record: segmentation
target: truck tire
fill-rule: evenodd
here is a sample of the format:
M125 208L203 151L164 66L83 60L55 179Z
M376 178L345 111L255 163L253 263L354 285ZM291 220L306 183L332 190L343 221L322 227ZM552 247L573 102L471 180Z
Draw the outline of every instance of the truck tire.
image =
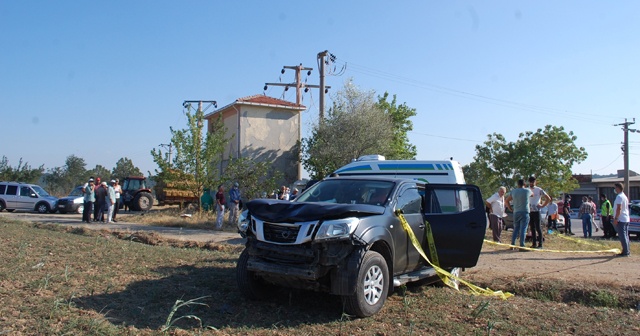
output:
M40 203L36 205L35 209L38 213L43 214L44 214L50 211L49 205L45 203Z
M247 270L247 266L249 254L246 248L241 254L238 260L236 270L237 285L242 295L251 300L258 300L265 299L268 293L273 289L273 285L266 284L263 280L256 276L254 272Z
M358 269L357 281L355 293L348 296L344 296L345 309L348 314L360 317L368 317L373 315L382 309L387 297L389 285L389 271L386 261L382 255L372 250L366 252Z
M153 204L153 198L151 194L146 192L141 192L136 195L136 196L133 203L133 210L142 211L146 211L150 210Z
M3 201L1 199L0 201L0 212L2 212L6 207Z

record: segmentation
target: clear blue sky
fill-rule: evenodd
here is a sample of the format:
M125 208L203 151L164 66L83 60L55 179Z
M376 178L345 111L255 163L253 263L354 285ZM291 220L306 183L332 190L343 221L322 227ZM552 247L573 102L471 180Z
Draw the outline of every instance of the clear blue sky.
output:
M112 168L120 157L128 157L146 173L156 168L148 151L170 140L169 127L184 128L186 123L182 107L183 100L217 100L221 107L240 97L261 93L265 82L278 82L282 66L302 64L315 69L308 81L318 83L316 53L327 49L337 57L338 65L347 64L345 74L326 78L335 93L349 78L362 89L397 94L398 100L418 109L410 139L418 148L418 159L441 159L452 157L467 165L473 158L475 145L485 140L488 133L500 132L513 142L519 133L549 124L561 125L578 135L577 145L586 147L590 158L573 168L575 173L610 174L623 167L620 145L624 132L612 125L640 115L640 2L632 1L152 1L0 1L0 155L6 155L14 166L21 157L33 166L60 167L71 153L85 159L89 169L98 164ZM318 92L304 95L304 136L318 115ZM631 133L631 169L639 171L640 133ZM273 87L266 94L281 98L282 89ZM292 71L282 75L282 82L294 80ZM292 89L287 91L285 99L296 100Z

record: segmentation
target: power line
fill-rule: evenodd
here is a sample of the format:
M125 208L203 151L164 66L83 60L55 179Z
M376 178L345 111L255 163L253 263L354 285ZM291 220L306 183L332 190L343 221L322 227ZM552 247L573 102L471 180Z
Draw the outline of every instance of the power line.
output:
M449 88L438 85L431 84L368 67L345 61L342 61L348 70L383 79L412 86L467 99L479 101L500 106L514 108L556 116L561 113L566 117L580 120L600 123L604 121L609 121L616 118L606 118L601 115L590 114L581 112L572 112L562 109L547 107L531 104L522 103L473 93ZM587 116L593 117L597 119L585 117Z
M592 171L599 171L603 170L607 168L617 161L620 157L621 156L623 155L621 154L619 154L613 161L606 166L602 168L594 170Z

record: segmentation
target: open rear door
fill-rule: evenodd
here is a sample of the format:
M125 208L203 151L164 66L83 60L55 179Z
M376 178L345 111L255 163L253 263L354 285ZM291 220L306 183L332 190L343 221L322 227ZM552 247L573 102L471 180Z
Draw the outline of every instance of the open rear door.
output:
M426 184L423 209L426 220L430 223L440 264L442 268L463 267L472 267L476 265L482 246L487 224L484 203L478 187L470 185L434 184ZM425 253L429 247L425 245Z

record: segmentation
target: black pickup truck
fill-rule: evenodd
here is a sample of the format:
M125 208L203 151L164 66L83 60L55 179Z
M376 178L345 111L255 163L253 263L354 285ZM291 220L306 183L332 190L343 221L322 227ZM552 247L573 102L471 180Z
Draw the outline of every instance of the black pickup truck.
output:
M247 238L246 247L238 260L237 269L238 286L243 295L251 299L263 299L273 286L307 289L343 296L346 313L360 317L372 316L381 309L388 294L393 292L394 287L409 282L428 278L438 280L436 273L419 254L412 244L395 211L400 209L428 256L429 252L426 234L426 222L430 223L440 266L457 274L461 268L476 266L486 229L484 203L478 187L470 185L446 184L426 184L404 179L377 177L334 177L320 181L304 192L292 202L262 199L249 202L238 223L240 234Z

